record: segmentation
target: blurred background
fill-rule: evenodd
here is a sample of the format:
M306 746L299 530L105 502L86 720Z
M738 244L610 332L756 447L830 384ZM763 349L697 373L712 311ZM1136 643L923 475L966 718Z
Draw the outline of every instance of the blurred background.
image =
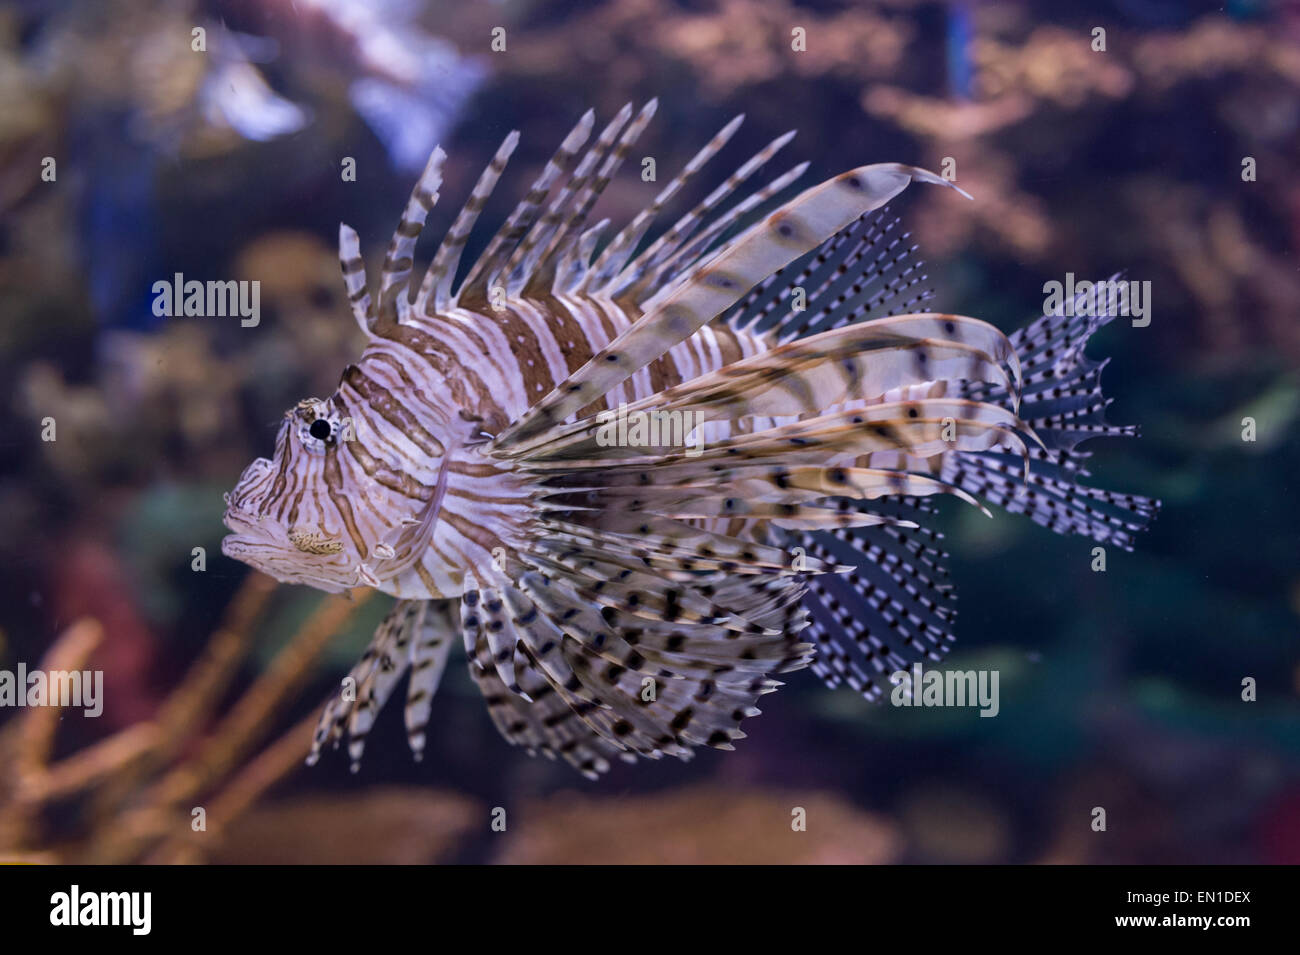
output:
M0 857L56 861L311 862L1300 862L1300 508L1295 503L1300 405L1300 5L1265 1L1132 0L1000 2L709 0L438 2L414 0L21 0L0 6L0 666L103 669L104 715L0 708ZM499 222L582 111L595 106L599 121L655 95L661 108L638 147L668 177L736 112L748 114L741 131L674 208L685 210L775 134L798 127L787 155L813 163L804 184L867 162L902 161L939 169L948 157L973 203L936 190L913 189L895 206L922 249L938 307L985 318L1009 331L1040 313L1044 282L1114 274L1152 283L1153 319L1146 329L1113 322L1089 349L1112 358L1105 377L1113 421L1140 424L1143 436L1097 447L1094 484L1163 498L1166 508L1132 555L1111 550L1105 574L1091 571L1091 541L1058 538L1024 519L948 505L943 522L961 609L951 666L999 669L1002 711L892 709L793 673L734 752L621 766L597 784L501 741L456 651L436 701L424 763L411 762L397 704L384 709L356 776L337 752L309 770L301 762L320 705L363 649L390 598L346 600L273 584L220 555L222 497L251 458L269 454L282 411L302 397L328 395L360 348L333 250L340 219L358 228L367 256L380 256L426 154L439 141L451 156L429 231L438 238L509 129L524 137L484 219ZM259 279L262 322L153 316L151 284L179 272L191 279ZM597 213L623 222L657 192L627 163ZM794 806L808 809L808 832L790 831ZM1107 832L1090 830L1095 806L1107 809ZM493 808L507 810L506 832L489 829ZM57 441L40 440L45 417L57 420ZM1257 681L1257 702L1242 702L1244 678ZM206 548L206 571L192 570L193 547ZM806 51L792 51L793 28L806 30Z

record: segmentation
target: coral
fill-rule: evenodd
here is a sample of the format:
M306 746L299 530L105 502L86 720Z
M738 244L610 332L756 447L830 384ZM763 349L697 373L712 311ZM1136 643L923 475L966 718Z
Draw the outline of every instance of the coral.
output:
M220 716L217 707L250 649L255 624L275 588L271 579L253 573L231 603L226 618L189 671L150 720L136 723L64 758L51 762L61 710L53 706L25 709L0 730L0 761L12 770L0 776L0 858L82 863L199 861L218 846L225 828L261 795L304 763L317 715L313 712L252 759L247 758L307 681L324 648L369 594L326 598L256 681ZM84 618L67 629L40 663L42 671L86 668L105 635L96 621ZM51 825L51 809L76 804L78 826ZM199 832L192 828L195 808L203 808L207 826Z

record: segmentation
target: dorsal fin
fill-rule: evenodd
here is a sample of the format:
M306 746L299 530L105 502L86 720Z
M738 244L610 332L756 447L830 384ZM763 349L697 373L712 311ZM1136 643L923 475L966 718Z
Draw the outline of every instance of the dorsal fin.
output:
M742 165L641 254L631 261L623 274L611 282L607 292L612 297L628 295L639 301L658 288L656 281L659 267L680 248L719 205L791 140L796 133L792 130L776 138Z
M911 233L890 236L899 221L895 219L883 228L868 231L822 280L809 297L805 311L774 328L779 341L789 341L798 337L844 326L860 319L898 295L903 290L921 282L926 276L918 271L923 263L913 258L918 247L909 243Z
M637 215L624 229L620 231L597 259L582 286L582 290L601 291L614 276L619 274L660 211L709 159L724 147L743 121L744 114L735 117L692 157L680 173L661 190L650 206Z
M457 300L487 301L488 288L497 277L507 258L535 221L538 211L555 182L571 170L578 152L589 137L594 121L594 111L588 110L573 129L565 138L525 196L490 241L486 249L476 262L457 294Z
M577 237L571 236L565 245L565 249L555 268L555 276L552 286L553 293L558 295L572 292L585 276L590 266L594 250L601 234L609 225L610 219L603 219Z
M502 173L519 140L519 131L512 131L505 139L492 160L482 173L465 205L461 210L441 243L422 284L417 302L417 311L425 315L444 310L451 301L451 288L464 247L475 224Z
M868 214L805 257L793 279L788 279L783 268L753 288L721 319L736 328L770 335L782 343L870 318L912 313L933 296L932 289L910 292L926 280L922 260L914 256L916 245L908 245L909 233L895 234L900 220L887 214L887 207ZM796 288L803 291L802 303L791 302Z
M605 127L580 161L571 178L566 182L541 218L536 221L507 259L500 272L509 296L515 295L535 263L545 244L554 233L573 197L586 187L601 160L614 145L620 131L631 116L633 104L627 103Z
M672 253L667 255L657 267L637 284L644 289L653 290L671 282L674 276L680 274L707 255L713 243L752 210L778 194L803 175L810 163L804 162L797 165L748 196L725 213L714 218L700 234L690 241L683 240Z
M367 335L371 332L374 319L371 296L369 291L364 262L361 256L359 238L355 230L340 222L339 247L339 257L350 306L358 324Z
M810 279L830 263L842 262L842 251L848 242L858 234L869 217L882 215L888 206L874 213L869 213L853 225L827 240L814 253L810 253L796 277L781 289L780 285L789 267L780 268L755 286L725 314L724 319L737 329L758 332L767 330L767 318L790 298L796 288L807 288ZM775 287L780 289L775 295L770 294Z
M915 180L951 185L935 174L899 164L878 164L857 168L805 191L732 241L674 285L664 288L644 304L647 313L493 440L495 449L530 443L548 429L606 393L735 303L752 285L846 227L864 213L881 206Z
M446 158L444 151L438 146L433 152L420 178L413 189L398 226L389 244L382 269L378 311L380 318L398 318L410 306L403 296L407 288L413 264L414 248L430 211L438 198L437 190L442 182L441 170Z
M552 287L557 269L557 261L561 256L561 250L569 249L569 243L576 238L586 221L591 209L623 163L628 153L657 111L657 100L651 99L624 132L613 152L608 155L594 179L585 186L575 199L568 219L555 231L534 266L526 267L530 277L523 293L541 292Z

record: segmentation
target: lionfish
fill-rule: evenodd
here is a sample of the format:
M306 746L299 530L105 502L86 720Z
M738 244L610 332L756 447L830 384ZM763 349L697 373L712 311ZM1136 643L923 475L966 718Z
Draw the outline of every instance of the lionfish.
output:
M495 725L510 743L565 760L590 779L609 769L611 757L689 757L699 745L730 750L778 675L810 666L825 682L880 699L892 675L920 660L939 661L953 640L954 604L939 533L927 527L935 493L998 505L1053 529L1128 549L1159 503L1082 485L1085 438L1135 434L1103 421L1102 366L1083 355L1087 339L1114 315L1046 314L1008 337L984 320L915 309L930 298L920 266L884 205L914 181L956 187L931 172L895 163L860 166L804 191L752 224L746 216L792 184L809 165L800 164L721 209L794 135L774 139L651 243L644 240L663 208L732 137L743 117L731 121L624 227L601 246L608 219L587 226L591 209L656 111L653 100L635 115L629 103L588 146L594 113L584 115L457 285L455 281L466 241L519 140L509 133L413 289L413 251L437 195L446 154L435 148L387 249L377 290L368 283L356 231L340 226L340 259L353 313L369 340L330 398L305 400L285 414L272 459L254 459L226 500L224 552L281 580L335 592L366 585L398 598L351 675L356 690L326 704L308 761L346 739L355 770L378 712L409 672L405 720L411 751L421 757L432 700L458 634ZM628 414L692 413L704 445L600 440L599 425L615 407Z

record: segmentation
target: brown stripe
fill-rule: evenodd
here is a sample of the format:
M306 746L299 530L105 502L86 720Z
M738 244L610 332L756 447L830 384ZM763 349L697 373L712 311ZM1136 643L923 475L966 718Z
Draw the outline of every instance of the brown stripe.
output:
M369 377L356 365L348 365L341 380L354 390L365 402L367 406L396 428L430 458L442 457L445 453L445 446L421 425L390 391Z
M343 490L343 478L336 447L326 447L323 474L330 498L345 526L362 560L368 559L368 549L357 525L351 504Z

